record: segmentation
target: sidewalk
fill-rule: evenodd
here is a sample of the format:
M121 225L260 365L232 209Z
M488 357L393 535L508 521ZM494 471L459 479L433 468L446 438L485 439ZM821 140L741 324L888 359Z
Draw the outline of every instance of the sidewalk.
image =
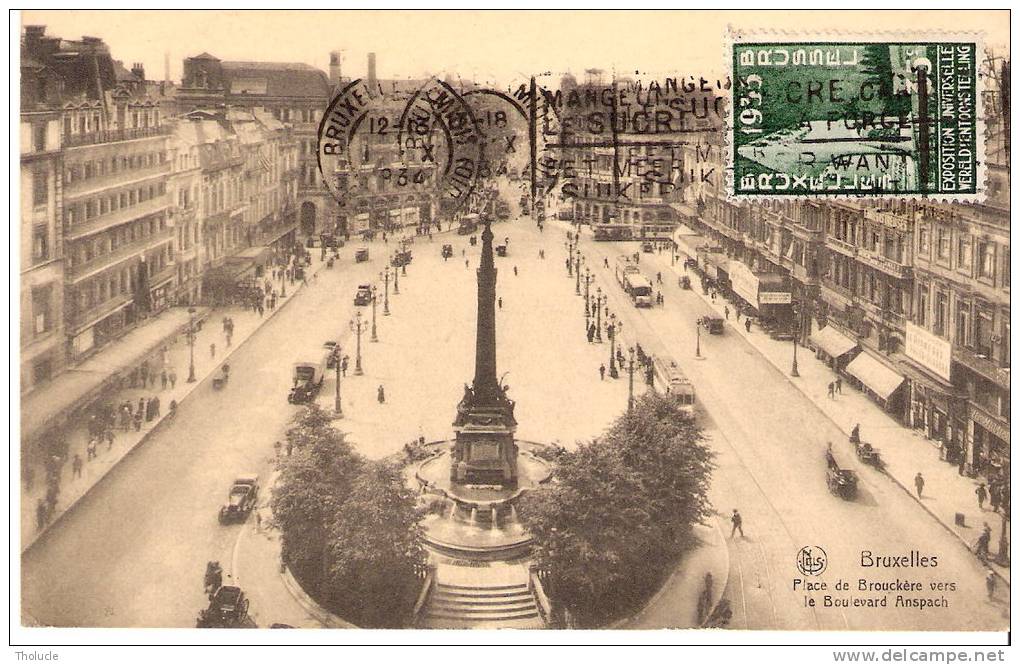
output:
M718 518L714 518L710 526L696 526L694 532L702 544L684 555L673 572L642 610L634 616L611 625L610 629L635 629L642 630L699 628L701 624L698 614L698 600L705 588L705 576L711 574L713 581L711 597L706 615L711 615L722 597L728 582L730 559L727 543L718 524Z
M727 323L726 334L739 334L766 359L780 371L847 435L847 440L832 443L850 450L849 433L855 424L860 424L861 439L872 443L881 454L885 473L906 492L917 499L913 479L919 471L926 480L923 496L918 500L922 507L972 550L985 522L992 528L991 553L997 553L1002 523L1001 514L978 508L975 492L979 481L958 474L957 467L940 460L938 447L920 434L903 426L883 411L863 394L844 382L843 392L828 398L828 385L836 375L806 347L798 347L798 379L788 376L792 366L792 343L774 340L754 325L749 333L735 319L735 307L721 296L714 303L698 289L694 273L688 273L692 278L694 292L723 316L725 306L730 308L730 319ZM683 276L682 261L671 267L668 255L653 254L642 257L657 269ZM1010 569L996 564L989 565L1008 585L1010 581ZM957 526L954 518L958 512L965 516L965 527Z
M301 281L287 284L287 298L278 298L275 310L266 309L262 317L250 309L237 306L214 309L200 308L195 320L205 319L195 338L194 350L196 382L187 383L190 351L184 334L179 334L164 346L167 369L176 370L177 383L164 389L157 372L155 382L146 387L121 389L107 396L104 401L116 407L128 400L137 408L138 400L159 396L161 414L148 423L143 420L140 431L135 431L132 424L127 430L116 428L113 443L101 442L97 448L97 456L90 461L87 454L88 432L84 418L67 434L68 451L61 468L59 497L50 520L40 529L37 523L37 504L46 497L46 471L37 463L31 470L33 481L30 489L21 477L21 552L28 549L114 467L168 417L170 401L176 400L179 404L211 375L261 326L285 306L303 287ZM138 343L125 337L88 362L101 369L106 359L116 358L123 342ZM222 322L225 316L231 317L235 325L231 346L227 347ZM83 463L80 477L73 474L72 461L77 453ZM311 272L316 272L323 266L314 253ZM158 347L159 338L154 335L145 342ZM215 357L211 353L211 344L216 344ZM274 286L278 291L281 284L278 280ZM132 333L144 333L143 328ZM44 393L35 399L48 397ZM172 335L175 328L166 332Z

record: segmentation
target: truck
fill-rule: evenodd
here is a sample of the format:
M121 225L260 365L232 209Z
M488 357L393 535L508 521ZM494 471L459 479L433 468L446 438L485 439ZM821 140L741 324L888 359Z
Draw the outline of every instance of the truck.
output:
M312 402L322 386L325 370L334 351L322 346L307 353L293 364L293 385L288 397L288 402L292 404L300 404Z

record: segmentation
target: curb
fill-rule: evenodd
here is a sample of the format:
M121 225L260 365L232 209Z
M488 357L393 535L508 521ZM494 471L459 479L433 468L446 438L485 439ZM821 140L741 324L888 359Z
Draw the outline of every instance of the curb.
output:
M21 550L22 555L28 552L71 512L75 509L82 500L92 492L94 488L104 481L108 475L170 420L169 410L134 444L124 452L120 459L107 468L85 491L71 502L40 531L36 531L31 540L26 544L22 543ZM245 346L249 341L273 316L296 298L305 289L300 289L287 297L244 339L223 356L224 361L231 357L234 353ZM203 384L211 378L216 368L200 380L196 381L191 391L184 395L178 404L182 404ZM211 307L202 320L207 319L215 309Z
M756 353L783 376L786 381L792 385L821 413L841 432L849 436L849 432L839 425L836 421L826 410L822 409L808 393L802 383L796 381L777 365L755 345L745 338L748 336L737 333ZM891 480L930 515L943 528L963 544L967 551L973 555L974 551L970 543L958 533L938 515L921 501L913 492L883 466L878 471ZM979 562L994 573L1009 588L1011 584L995 566L978 558ZM698 297L708 304L712 304L701 293L697 293Z
M358 629L359 627L343 620L322 607L303 590L286 565L281 565L281 577L285 586L297 603L325 628L338 629Z
M719 518L715 515L711 529L719 539L719 543L703 543L700 547L714 547L720 544L725 560L724 574L721 579L713 580L713 599L706 612L706 617L710 617L715 611L721 600L729 581L730 555L723 531L719 524ZM665 594L668 584L677 576L689 572L684 565L686 557L681 557L673 571L665 579L658 590L648 600L639 611L632 615L618 620L601 628L607 630L619 630L623 629L646 630L639 628L632 628L626 625L641 618L652 604L659 600ZM683 627L673 628L673 630L702 629L702 624ZM701 548L697 548L689 551L690 554Z

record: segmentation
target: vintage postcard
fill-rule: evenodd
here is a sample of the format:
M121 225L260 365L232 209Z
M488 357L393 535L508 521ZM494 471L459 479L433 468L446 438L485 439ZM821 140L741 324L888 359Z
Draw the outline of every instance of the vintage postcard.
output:
M12 184L18 268L18 443L12 480L16 572L12 629L19 644L39 645L111 640L94 628L179 629L182 643L467 642L480 629L502 643L621 641L684 643L1004 644L1010 628L1010 15L1004 11L197 11L33 11L17 13L18 172ZM126 639L159 644L169 634L133 630Z

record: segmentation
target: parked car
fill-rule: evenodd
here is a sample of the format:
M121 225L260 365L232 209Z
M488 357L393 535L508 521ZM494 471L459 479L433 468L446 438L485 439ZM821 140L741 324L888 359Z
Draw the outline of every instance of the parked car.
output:
M219 520L221 524L226 524L239 521L244 521L257 504L259 486L257 474L245 474L237 477L232 485L228 494L228 499L226 504L222 506L219 512Z
M372 290L370 285L364 284L359 285L354 299L354 304L357 306L366 306L370 304L372 299Z
M201 628L237 628L242 626L248 618L249 602L244 593L238 586L221 586L212 597L208 609L200 612L196 627Z
M500 257L507 257L507 245L502 244L495 247L496 254Z
M698 324L705 328L710 334L723 334L723 318L715 316L705 316L698 319Z
M653 253L654 249L653 245L650 241L645 241L642 245L642 251L645 253Z
M444 244L442 248L442 256L444 259L453 257L453 248L451 244Z
M360 247L356 250L355 257L355 261L359 263L361 262L365 262L369 260L369 252L368 248L364 247Z

